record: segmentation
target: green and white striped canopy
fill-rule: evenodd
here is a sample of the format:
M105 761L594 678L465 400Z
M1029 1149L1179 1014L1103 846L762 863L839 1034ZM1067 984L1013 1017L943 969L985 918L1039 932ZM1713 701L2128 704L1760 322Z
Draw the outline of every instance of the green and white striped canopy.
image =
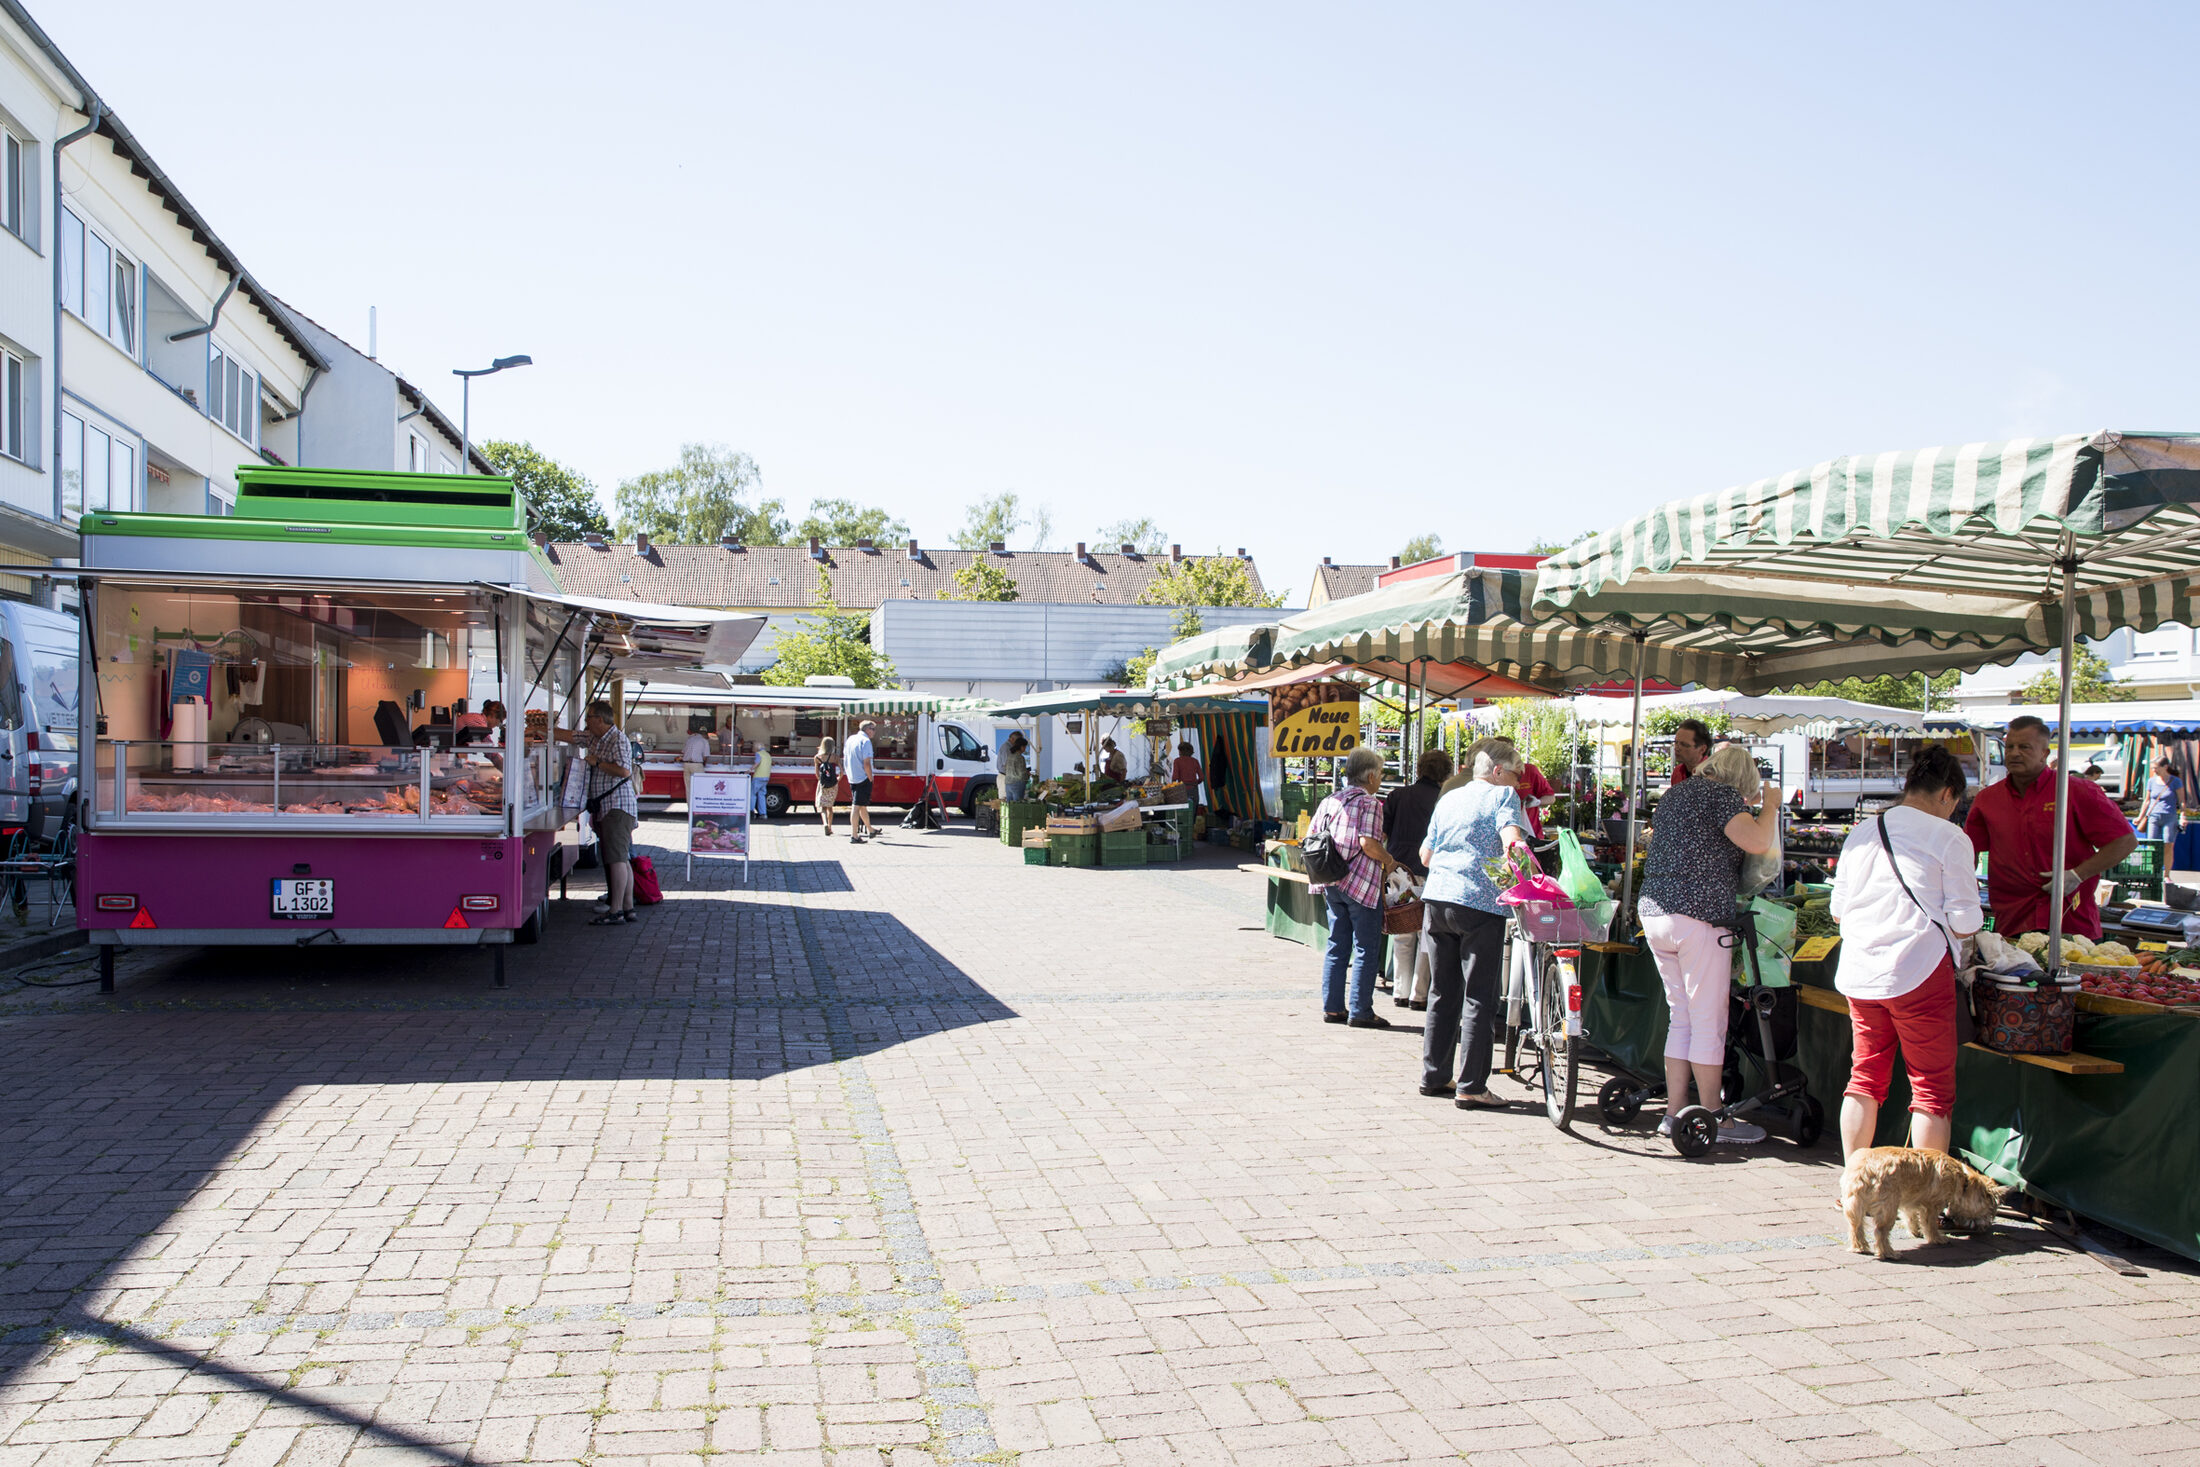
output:
M1220 628L1178 641L1160 650L1147 678L1151 687L1176 686L1210 678L1237 676L1265 669L1270 665L1269 648L1275 629L1275 623L1248 623Z
M842 704L840 711L849 715L883 715L917 713L939 714L946 713L988 714L996 705L995 700L979 697L961 697L904 691L882 690L870 696L851 699Z
M1092 713L1131 718L1179 717L1194 713L1243 712L1265 714L1267 704L1263 700L1226 697L1163 701L1155 691L1085 688L1038 693L988 708L989 717L1006 721L1048 716Z
M1860 666L1819 675L1858 675L1974 666L2061 644L2061 568L2066 553L2076 560L2075 634L2088 639L2192 617L2200 567L2200 435L2101 432L1849 457L1662 507L1560 552L1538 568L1537 612L1579 624L1692 629L1714 634L1711 643L1748 656L1759 674L1732 684L1752 693L1783 684L1774 674L1781 646L1818 637L1862 644Z

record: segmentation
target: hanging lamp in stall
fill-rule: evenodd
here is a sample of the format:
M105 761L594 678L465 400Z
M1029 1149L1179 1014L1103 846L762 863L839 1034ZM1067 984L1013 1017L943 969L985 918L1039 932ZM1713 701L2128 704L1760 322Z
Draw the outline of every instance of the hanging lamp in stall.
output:
M2076 641L2188 619L2200 584L2200 435L2102 432L1846 458L1667 505L1565 549L1539 566L1536 612L1579 625L1624 626L1739 655L1747 667L1730 685L1751 693L1835 675L1864 677L1973 668L2031 651L2058 652L2057 810L2068 811L2070 670ZM2056 821L2049 935L2049 966L2059 967L2064 912L2068 821ZM1810 647L1850 649L1842 672L1798 675L1796 653Z

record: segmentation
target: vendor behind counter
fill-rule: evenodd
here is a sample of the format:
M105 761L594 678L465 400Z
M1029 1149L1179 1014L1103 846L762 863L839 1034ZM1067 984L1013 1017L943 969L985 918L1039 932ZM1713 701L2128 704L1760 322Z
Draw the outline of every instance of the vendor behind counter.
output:
M2007 778L1978 792L1964 824L1974 847L1988 858L1988 896L1997 932L2008 936L2050 927L2049 886L2054 856L2056 777L2050 758L2050 736L2044 721L2026 714L2011 721L2003 735ZM2069 782L2066 848L2067 865L2065 930L2097 941L2103 933L2095 887L2097 878L2125 860L2137 846L2137 835L2110 797L2092 782L2074 776Z

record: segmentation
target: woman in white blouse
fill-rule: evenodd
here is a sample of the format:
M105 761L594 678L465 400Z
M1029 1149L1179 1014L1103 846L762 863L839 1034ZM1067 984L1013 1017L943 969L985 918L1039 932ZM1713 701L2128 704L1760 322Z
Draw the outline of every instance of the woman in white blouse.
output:
M1946 1152L1951 1138L1957 1034L1956 947L1983 925L1972 842L1951 818L1968 785L1961 765L1947 748L1928 744L1912 763L1901 804L1851 830L1839 860L1831 910L1843 929L1836 985L1849 1001L1853 1041L1852 1073L1843 1097L1840 1124L1845 1157L1871 1145L1890 1080L1895 1052L1900 1049L1911 1088L1911 1146Z

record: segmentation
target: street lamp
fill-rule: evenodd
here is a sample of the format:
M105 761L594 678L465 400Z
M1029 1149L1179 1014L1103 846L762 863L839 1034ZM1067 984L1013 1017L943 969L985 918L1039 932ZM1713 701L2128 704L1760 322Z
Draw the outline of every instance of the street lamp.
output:
M454 374L462 378L462 431L460 475L470 474L470 386L472 378L494 374L506 369L532 365L532 358L526 354L495 359L489 367L481 369L454 369Z

